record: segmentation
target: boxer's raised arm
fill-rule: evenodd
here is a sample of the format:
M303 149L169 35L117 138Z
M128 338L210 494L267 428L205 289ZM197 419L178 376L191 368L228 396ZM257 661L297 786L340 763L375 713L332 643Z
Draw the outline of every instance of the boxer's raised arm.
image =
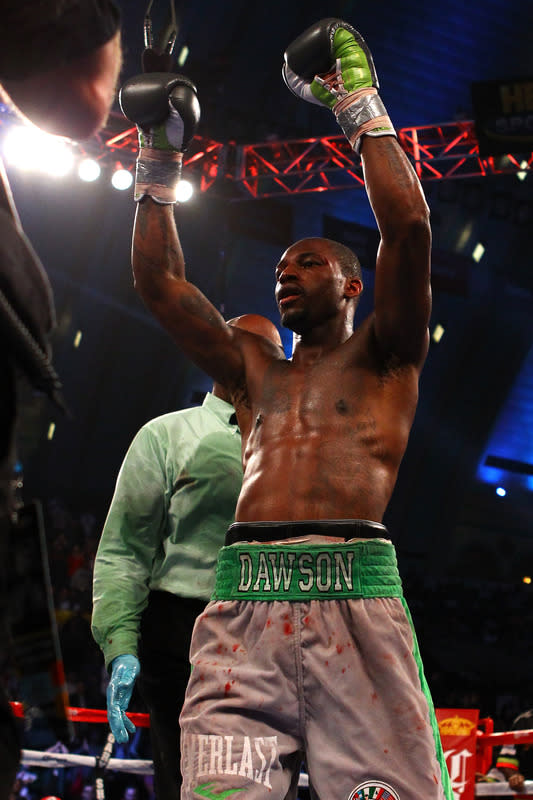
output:
M200 116L200 109L194 84L186 77L172 73L147 73L129 79L120 91L120 102L124 115L138 126L140 148L136 164L135 199L138 203L134 227L132 251L132 265L136 289L146 304L184 352L203 370L218 382L229 388L242 377L243 361L234 333L213 305L185 276L185 264L174 217L174 208L183 155L194 135Z
M394 356L399 363L412 364L420 367L427 353L429 316L431 307L430 282L430 234L428 209L417 177L395 138L395 131L378 91L379 84L371 53L361 34L349 24L337 18L326 18L313 25L290 44L284 55L283 78L292 92L306 101L331 109L344 133L356 153L361 152L367 191L381 235L381 239L376 268L375 303L375 331L378 345L384 357Z
M214 379L229 388L240 379L242 368L242 357L231 327L227 325L219 312L200 290L186 279L184 259L175 223L174 206L170 204L159 204L146 196L138 205L135 221L132 249L132 265L136 289L147 306L180 347L197 365Z
M378 343L385 357L393 356L399 364L412 364L421 368L427 354L429 338L428 326L431 310L430 266L431 236L428 208L418 179L405 154L396 140L390 137L375 139L365 137L362 147L362 156L367 192L381 235L376 264L375 289L375 330Z

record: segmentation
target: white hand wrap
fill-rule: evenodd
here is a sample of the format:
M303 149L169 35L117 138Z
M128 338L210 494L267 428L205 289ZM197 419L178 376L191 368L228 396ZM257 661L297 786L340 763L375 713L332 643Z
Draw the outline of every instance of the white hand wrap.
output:
M176 195L177 185L181 177L183 153L179 152L166 151L145 147L140 148L136 163L136 170L134 199L137 203L145 196L149 196L156 202L162 204L171 204L176 203Z
M377 137L389 135L396 136L396 132L388 115L384 105L375 88L369 87L351 93L342 98L333 108L337 121L355 152L358 153L361 145L361 137L365 135Z

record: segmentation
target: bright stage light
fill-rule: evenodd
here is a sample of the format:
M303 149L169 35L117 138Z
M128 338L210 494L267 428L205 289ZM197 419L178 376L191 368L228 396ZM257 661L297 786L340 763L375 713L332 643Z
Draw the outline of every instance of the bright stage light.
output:
M63 143L57 141L51 144L50 149L47 149L46 162L43 162L43 172L52 176L58 177L62 177L68 174L72 171L74 163L74 156L71 150Z
M120 191L123 191L127 189L132 185L133 181L133 177L131 173L127 170L121 168L116 170L112 175L111 182L114 188Z
M181 179L178 183L176 191L176 197L177 201L182 203L187 202L191 199L194 190L192 185L189 181Z
M6 135L3 146L4 155L7 163L20 169L31 169L35 168L35 147L37 140L38 133L32 129L19 126L14 126L9 129Z
M523 160L520 164L521 170L516 173L518 179L522 181L527 177L528 173L528 168L529 166L527 161Z
M81 161L78 166L78 174L81 180L88 182L92 182L100 178L101 170L99 163L92 159L87 158Z
M188 46L184 45L181 50L178 56L177 62L180 67L184 66L189 54L189 50Z
M505 497L507 493L504 487L497 487L496 490L496 494L500 497Z
M472 257L475 261L479 263L479 262L483 256L485 251L485 248L481 242L477 243L472 253Z
M56 177L61 177L69 173L72 169L74 161L74 156L70 145L62 138L49 135L35 128L22 126L13 126L8 132L5 138L3 150L7 163L20 169L31 171L36 171Z
M445 331L444 327L439 323L437 323L434 329L432 334L432 338L435 343L439 343L444 335Z

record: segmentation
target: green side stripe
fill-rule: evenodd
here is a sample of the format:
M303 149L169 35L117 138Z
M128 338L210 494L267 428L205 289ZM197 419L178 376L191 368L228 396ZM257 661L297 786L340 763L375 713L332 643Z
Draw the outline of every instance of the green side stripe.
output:
M423 692L428 703L430 720L432 728L436 751L436 755L440 766L442 783L445 795L448 800L454 800L454 796L450 779L444 756L440 734L436 717L432 697L425 676L415 631L411 615L405 599L402 596L402 603L411 627L413 638L413 655L417 664L421 686Z

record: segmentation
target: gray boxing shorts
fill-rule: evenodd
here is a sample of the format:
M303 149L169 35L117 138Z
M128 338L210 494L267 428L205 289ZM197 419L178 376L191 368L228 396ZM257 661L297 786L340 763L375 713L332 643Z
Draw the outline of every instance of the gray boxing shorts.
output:
M295 798L301 762L305 758L311 783L322 800L453 800L430 693L427 686L409 611L404 600L393 545L387 540L341 541L311 540L276 543L238 543L220 550L213 598L196 622L191 645L192 672L180 721L182 732L182 800L233 798L256 800Z

